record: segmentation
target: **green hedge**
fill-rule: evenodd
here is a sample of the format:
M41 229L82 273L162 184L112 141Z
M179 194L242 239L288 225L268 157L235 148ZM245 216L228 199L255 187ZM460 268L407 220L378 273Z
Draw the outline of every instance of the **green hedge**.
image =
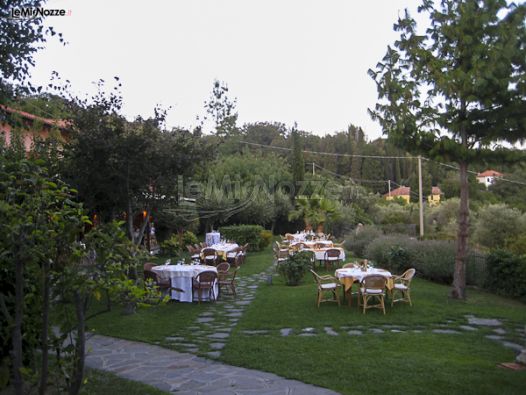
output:
M422 241L404 236L382 236L371 241L365 249L364 256L377 264L395 273L400 273L411 267L415 268L418 274L423 277L437 282L446 283L452 283L455 261L455 242L440 240L426 240ZM486 280L486 264L484 255L471 251L468 257L466 280L469 285L483 286Z
M267 246L264 244L271 241L265 234L262 235L264 228L259 225L233 225L231 226L224 226L219 229L222 238L234 241L240 245L249 244L249 250L254 251L258 251Z
M526 255L516 255L508 251L501 250L497 250L488 255L487 259L488 267L488 274L486 284L486 288L498 294L514 297L518 298L526 302Z

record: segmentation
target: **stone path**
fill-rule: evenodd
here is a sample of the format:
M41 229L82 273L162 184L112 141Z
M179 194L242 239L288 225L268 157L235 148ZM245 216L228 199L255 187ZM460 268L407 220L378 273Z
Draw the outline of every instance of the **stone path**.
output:
M273 374L227 365L187 353L182 353L152 345L107 337L94 334L87 342L89 352L86 359L86 366L93 368L108 371L124 378L142 382L165 391L185 395L196 394L225 395L231 394L242 395L282 394L295 395L332 395L337 393L329 390L302 383L298 381L285 379Z
M166 338L165 342L175 348L184 352L199 353L211 358L217 358L221 355L221 351L229 337L231 332L236 325L248 305L254 300L257 289L260 284L266 281L268 276L275 270L272 266L265 272L250 276L242 277L236 280L237 296L235 299L232 295L225 294L220 297L216 303L202 303L203 312L199 314L194 324L188 327L184 333L178 333Z

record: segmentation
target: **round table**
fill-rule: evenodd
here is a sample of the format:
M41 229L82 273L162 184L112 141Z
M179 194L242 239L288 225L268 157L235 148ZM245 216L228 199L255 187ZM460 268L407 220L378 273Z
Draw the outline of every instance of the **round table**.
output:
M204 271L210 270L217 273L217 267L205 265L197 265L193 264L189 265L181 265L179 264L175 265L168 265L156 266L150 269L162 279L169 279L173 288L181 288L184 292L172 290L171 295L171 299L177 300L183 302L192 302L194 297L192 290L192 279L200 273ZM217 282L214 287L214 295L217 299L218 291ZM202 300L207 300L208 295L202 295Z

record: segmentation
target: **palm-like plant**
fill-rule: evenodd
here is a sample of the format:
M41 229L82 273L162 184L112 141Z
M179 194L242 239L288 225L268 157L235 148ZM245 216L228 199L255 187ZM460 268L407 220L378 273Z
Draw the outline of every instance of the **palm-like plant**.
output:
M318 232L323 232L323 228L324 224L329 218L333 219L337 218L338 214L336 205L334 201L318 195L313 194L309 197L305 196L299 196L295 198L296 208L288 214L289 220L296 220L301 218L305 221L305 228L316 227Z

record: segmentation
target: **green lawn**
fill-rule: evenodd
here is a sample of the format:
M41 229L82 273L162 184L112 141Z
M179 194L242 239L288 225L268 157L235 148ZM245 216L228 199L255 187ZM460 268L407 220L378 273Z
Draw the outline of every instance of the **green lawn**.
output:
M316 289L312 277L306 276L303 285L288 288L279 277L274 277L273 285L260 285L256 298L248 308L231 335L220 359L226 363L263 370L332 389L345 394L363 393L372 394L387 392L397 394L430 393L467 394L522 394L526 385L526 372L516 372L497 367L498 363L514 361L515 352L484 336L493 334L492 328L482 328L476 331L456 334L433 334L431 330L447 326L456 327L467 324L466 315L501 319L509 340L520 342L516 329L526 324L526 306L515 301L472 289L468 290L468 300L464 302L448 299L449 287L419 279L414 280L412 288L414 307L403 304L389 305L385 316L378 311L369 311L364 316L354 304L352 308L325 303L318 310L315 305ZM172 303L142 310L132 316L123 316L116 312L101 315L90 321L90 327L103 334L165 345L164 337L187 333L202 309L196 304ZM272 252L267 251L250 254L245 265L240 269L240 275L259 273L269 267ZM313 337L303 337L296 335L309 326L319 333ZM244 330L269 329L268 335L246 335ZM404 333L393 333L383 325L399 325ZM291 328L294 334L283 338L278 331L283 328ZM324 327L330 327L341 334L335 337L325 334ZM351 329L362 330L363 336L349 336L345 332ZM384 333L372 334L371 329L384 328Z
M127 380L110 373L98 370L88 369L85 378L85 383L82 387L81 391L81 395L98 395L111 393L113 395L163 395L167 393L150 386L134 381Z

